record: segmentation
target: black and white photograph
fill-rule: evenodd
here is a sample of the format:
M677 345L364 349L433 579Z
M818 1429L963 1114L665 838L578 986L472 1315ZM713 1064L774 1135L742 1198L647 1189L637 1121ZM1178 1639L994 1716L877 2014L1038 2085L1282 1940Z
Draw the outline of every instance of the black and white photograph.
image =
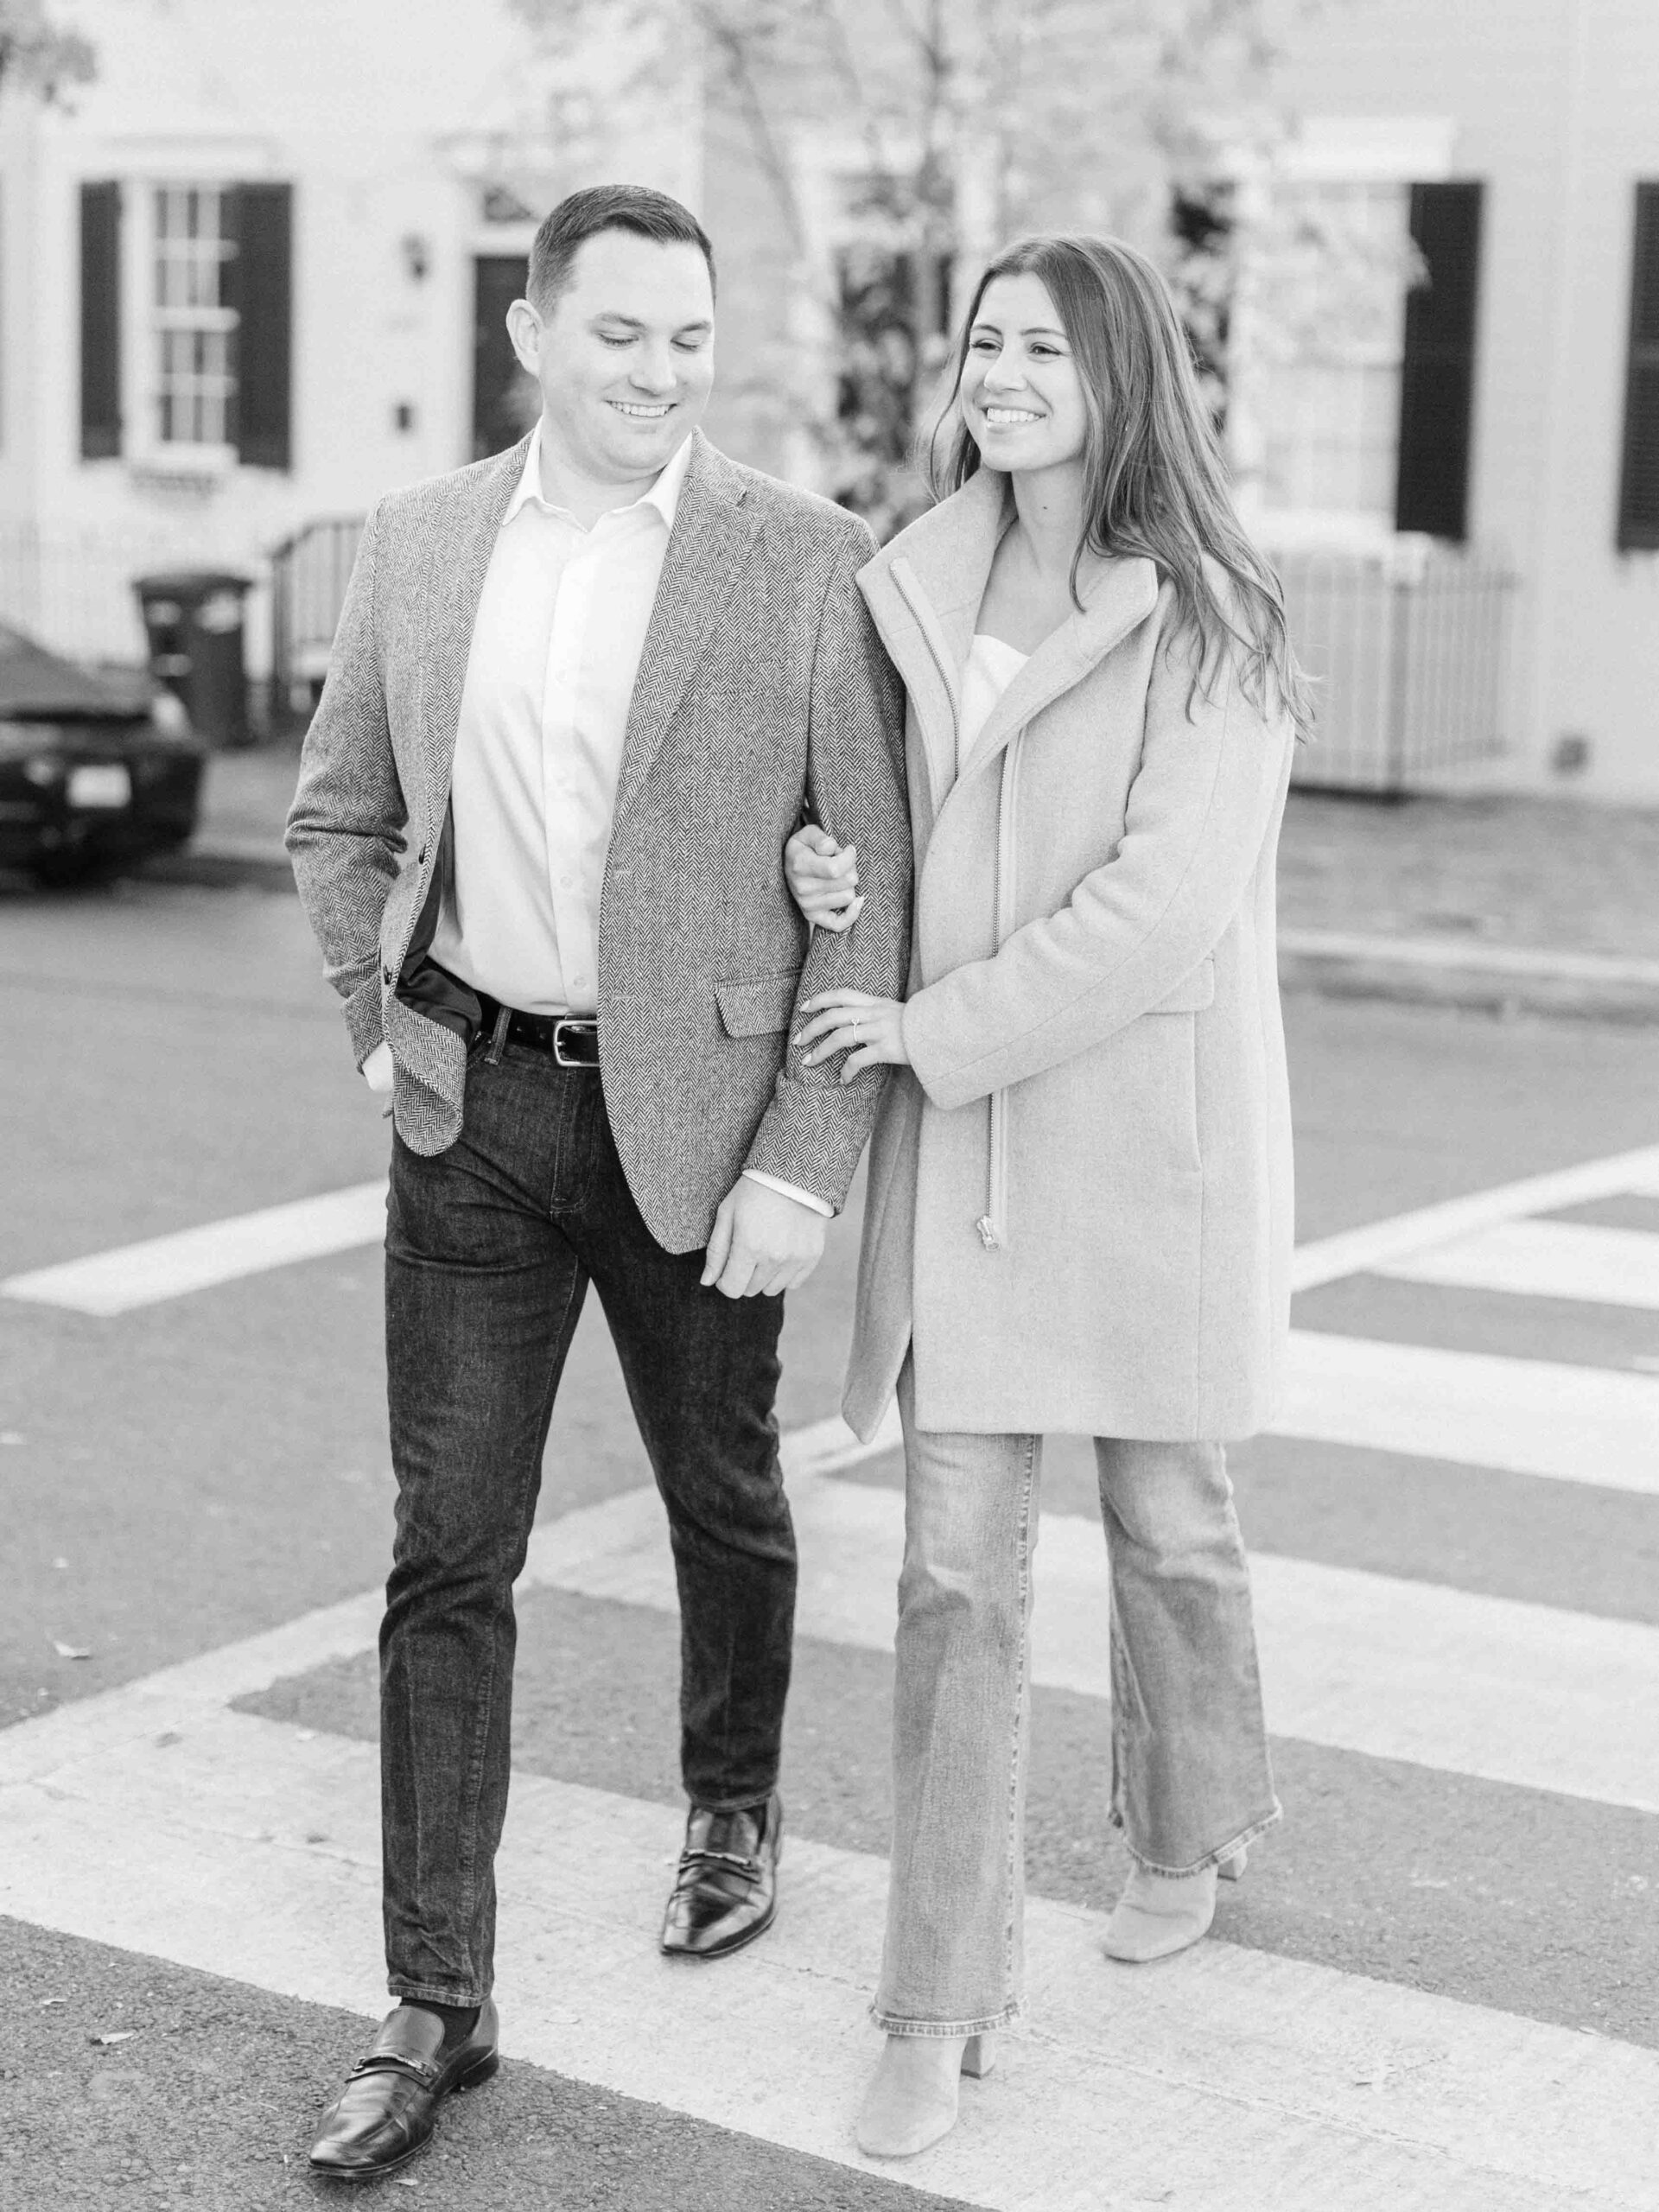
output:
M1659 2212L1659 11L1651 0L0 0L0 2201L17 2212L281 2212L404 2202L480 2212Z

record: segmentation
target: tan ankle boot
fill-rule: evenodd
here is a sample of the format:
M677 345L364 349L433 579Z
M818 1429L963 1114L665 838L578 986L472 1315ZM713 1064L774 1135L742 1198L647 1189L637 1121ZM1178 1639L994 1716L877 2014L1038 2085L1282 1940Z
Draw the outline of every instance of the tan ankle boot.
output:
M960 2077L964 2073L977 2078L988 2074L995 2062L995 2047L989 2033L964 2038L889 2035L859 2115L855 2139L861 2152L873 2158L896 2158L916 2155L947 2134L957 2119Z
M1200 1941L1211 1928L1216 1908L1217 1867L1211 1866L1190 1875L1167 1876L1151 1872L1136 1864L1108 1924L1103 1944L1109 1956L1128 1962L1144 1963L1173 1955Z

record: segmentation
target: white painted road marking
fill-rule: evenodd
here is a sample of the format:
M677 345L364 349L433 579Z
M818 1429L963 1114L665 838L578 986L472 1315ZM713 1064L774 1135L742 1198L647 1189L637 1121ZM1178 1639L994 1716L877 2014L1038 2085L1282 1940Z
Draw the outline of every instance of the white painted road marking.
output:
M385 1185L377 1181L90 1255L0 1281L0 1294L107 1317L233 1279L382 1239ZM1659 1145L1575 1166L1374 1223L1299 1248L1293 1258L1292 1283L1297 1291L1310 1288L1502 1221L1619 1193L1659 1194Z
M1444 1243L1496 1224L1617 1195L1659 1195L1659 1146L1650 1146L1500 1185L1376 1222L1299 1247L1293 1256L1291 1275L1294 1291L1310 1289L1351 1274L1376 1269L1386 1262Z
M1256 1554L1252 1563L1268 1718L1275 1732L1331 1747L1659 1813L1659 1628L1286 1558ZM791 1484L801 1562L797 1632L871 1650L892 1650L897 1577L903 1551L903 1496L888 1488L809 1478ZM1036 1559L1031 1672L1035 1683L1109 1698L1107 1554L1099 1523L1082 1516L1045 1514ZM529 1575L537 1583L673 1613L677 1603L662 1510L654 1491L639 1489L538 1529Z
M1392 1277L1437 1285L1659 1311L1659 1233L1554 1220L1522 1219L1491 1225L1463 1237L1385 1262L1375 1271Z
M281 1266L380 1242L385 1231L385 1183L378 1180L238 1216L12 1277L0 1283L0 1294L106 1318Z
M1305 1332L1292 1332L1286 1388L1271 1433L1641 1493L1659 1494L1659 1376L1567 1364Z
M937 2150L887 2178L1001 2212L1101 2212L1127 2203L1184 2202L1215 2212L1382 2212L1432 2204L1437 2212L1633 2212L1649 2207L1659 2158L1659 2053L1214 1941L1154 1972L1116 1967L1099 1953L1100 1916L1037 1898L1028 1905L1027 1941L1035 2028L1007 2035L998 2074L964 2090L963 2123ZM865 2014L881 1930L887 1868L880 1860L800 1840L791 1846L784 1910L766 1941L711 1972L679 1970L657 1955L652 1937L680 1827L674 1810L520 1773L500 1869L506 2051L561 2073L855 2168L851 2119L876 2045ZM374 1748L188 1703L166 1729L132 1735L91 1763L52 1761L56 1713L7 1732L35 1743L22 1762L0 1737L0 1777L29 1765L37 1778L4 1787L0 1910L73 1934L373 2017L385 2008L372 1963L379 1873ZM568 1881L573 1859L587 1871L579 1892Z

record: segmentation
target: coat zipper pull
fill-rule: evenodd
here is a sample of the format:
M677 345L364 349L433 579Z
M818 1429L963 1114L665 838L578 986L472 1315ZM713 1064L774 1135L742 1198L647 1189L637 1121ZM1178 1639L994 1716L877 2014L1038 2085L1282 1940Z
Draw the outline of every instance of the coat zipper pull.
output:
M1002 1249L1003 1238L996 1224L988 1214L981 1217L975 1224L984 1248L988 1250Z

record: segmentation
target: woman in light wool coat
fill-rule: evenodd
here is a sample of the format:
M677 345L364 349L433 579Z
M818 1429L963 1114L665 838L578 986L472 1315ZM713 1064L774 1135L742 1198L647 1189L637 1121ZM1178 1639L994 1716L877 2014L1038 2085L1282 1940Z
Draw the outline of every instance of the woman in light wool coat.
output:
M1024 240L997 257L976 293L963 342L936 505L866 567L859 581L908 690L908 771L916 852L915 950L904 1003L838 989L810 1004L811 1057L895 1066L873 1141L846 1417L868 1439L896 1389L907 1459L894 1730L895 1826L887 1942L874 2014L888 2039L858 2126L867 2152L903 2157L938 2139L956 2119L959 2075L986 2070L991 2032L1020 2010L1027 1631L1042 1433L1094 1436L1112 1575L1113 1811L1135 1863L1105 1939L1113 1957L1145 1961L1198 1941L1213 1917L1217 1879L1278 1815L1264 1735L1249 1581L1222 1446L1265 1423L1286 1341L1292 1205L1288 1103L1274 955L1274 855L1296 727L1306 708L1274 577L1240 531L1173 303L1152 264L1115 241L1059 237ZM856 924L855 858L815 829L791 841L786 867L802 911L827 927Z

